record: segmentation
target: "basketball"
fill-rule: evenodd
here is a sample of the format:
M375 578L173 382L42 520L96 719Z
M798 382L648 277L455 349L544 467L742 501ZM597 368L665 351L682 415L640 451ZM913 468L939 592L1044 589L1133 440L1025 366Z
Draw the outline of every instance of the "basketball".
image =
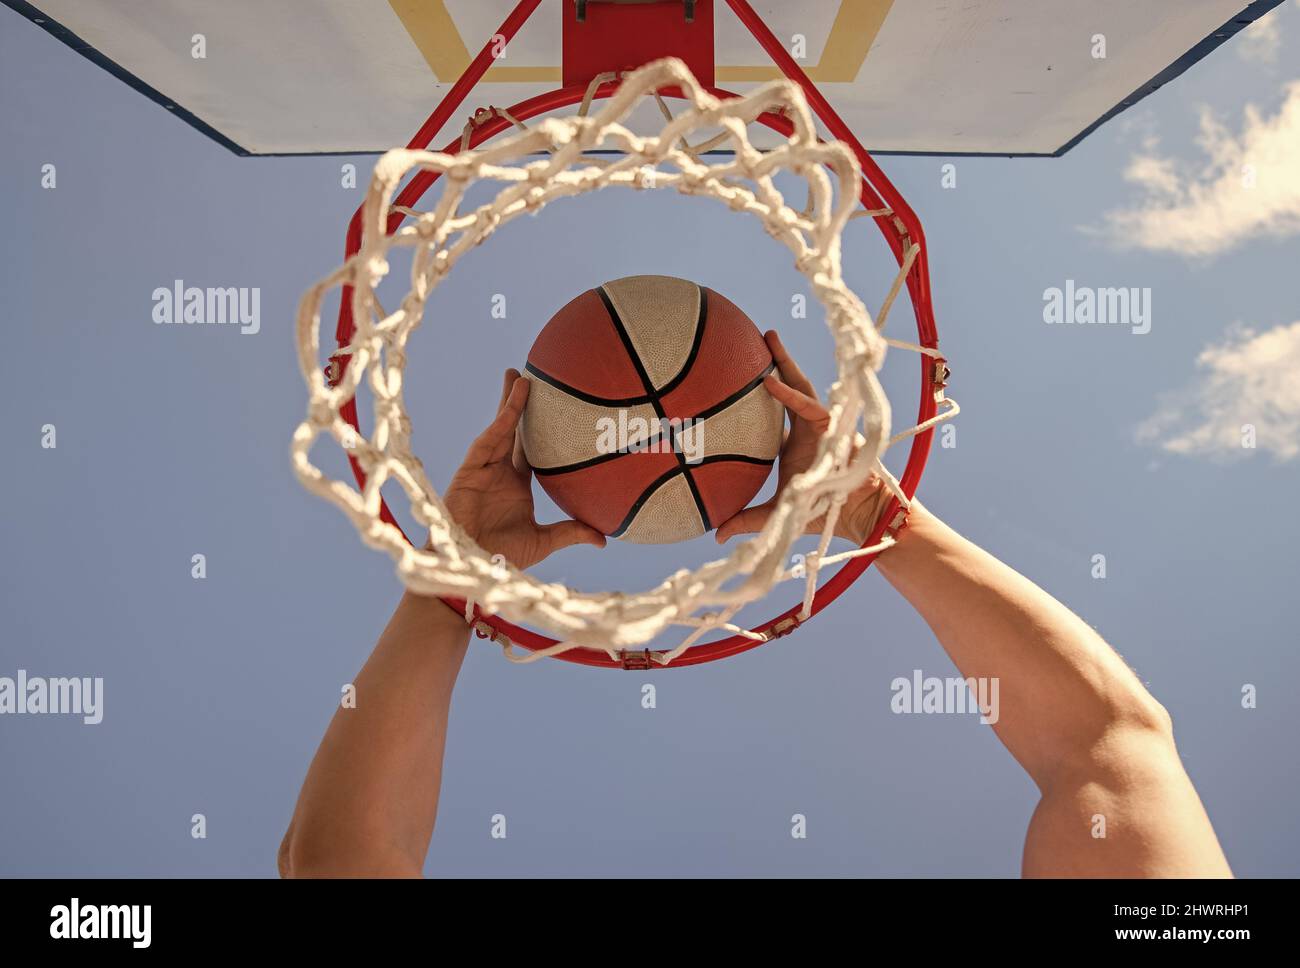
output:
M669 543L701 536L747 506L767 479L783 442L784 410L762 384L775 365L759 329L738 307L717 292L680 278L649 275L622 278L583 293L559 310L540 332L528 356L524 374L532 383L520 430L525 455L543 489L566 514L608 535L633 543Z

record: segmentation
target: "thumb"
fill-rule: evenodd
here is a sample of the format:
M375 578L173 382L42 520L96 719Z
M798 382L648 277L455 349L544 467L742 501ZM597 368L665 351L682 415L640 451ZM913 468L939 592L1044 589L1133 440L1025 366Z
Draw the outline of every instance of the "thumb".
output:
M566 520L542 526L540 530L548 546L548 554L560 549L580 544L588 544L602 549L606 544L606 537L594 528L574 520Z
M718 526L715 533L715 538L718 543L723 543L735 535L755 533L763 527L770 516L774 505L770 500L763 504L744 509Z

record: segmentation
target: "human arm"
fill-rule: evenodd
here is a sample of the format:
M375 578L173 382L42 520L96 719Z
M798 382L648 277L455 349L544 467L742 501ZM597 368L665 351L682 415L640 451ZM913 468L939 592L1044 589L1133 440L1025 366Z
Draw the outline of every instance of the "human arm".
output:
M282 876L419 876L435 823L451 696L470 636L464 619L437 599L406 592L355 682L356 706L337 709L310 767L278 856ZM534 519L529 470L517 445L516 429L528 397L529 383L514 370L507 370L499 410L491 425L474 441L443 499L454 520L489 553L500 553L520 568L527 568L562 547L580 543L604 546L604 536L573 520L540 526Z
M1227 876L1231 873L1207 815L1176 751L1171 719L1118 654L1080 618L1024 576L958 534L915 502L906 528L877 564L883 576L920 612L964 678L999 679L1001 710L993 731L1040 788L1041 797L1027 833L1022 870L1028 876Z
M1176 751L1170 717L1116 652L1080 618L1032 582L964 538L915 501L895 545L877 557L878 570L923 616L964 678L999 680L1001 709L993 731L1040 788L1041 798L1028 829L1022 868L1026 875L1111 876L1228 876L1232 875L1208 818ZM768 387L788 408L792 427L783 458L782 485L812 459L805 442L791 449L789 443L824 430L828 415L773 333L767 336L782 377ZM866 540L887 503L884 489L870 482L849 496L836 533L859 545ZM720 539L760 527L770 503L744 512L718 528Z

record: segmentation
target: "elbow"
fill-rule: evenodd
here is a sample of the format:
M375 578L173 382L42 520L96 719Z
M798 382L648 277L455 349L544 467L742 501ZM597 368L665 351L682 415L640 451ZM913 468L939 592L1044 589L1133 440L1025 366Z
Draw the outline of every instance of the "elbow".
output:
M1151 744L1173 747L1173 725L1170 713L1150 692L1131 669L1115 656L1113 661L1101 662L1089 678L1089 685L1078 708L1081 714L1076 752L1087 754L1113 746L1117 739L1129 737Z
M316 838L299 835L291 828L286 834L278 852L277 865L281 877L285 879L350 878L418 878L422 876L421 865L399 851L364 849L341 849L336 845L322 842Z
M1058 782L1073 783L1082 776L1108 785L1121 787L1140 782L1153 775L1162 775L1179 762L1171 716L1167 709L1139 686L1137 692L1119 701L1108 703L1065 747L1043 771L1043 778L1050 785Z
M1072 781L1081 776L1130 776L1177 758L1171 714L1126 667L1120 671L1109 669L1091 679L1087 687L1078 689L1052 714L1045 717L1022 763L1040 787Z
M1104 733L1130 734L1173 744L1173 728L1172 717L1166 708L1134 677L1133 681L1115 690L1113 699L1107 703L1102 723Z
M1166 708L1153 697L1144 691L1145 700L1143 709L1139 717L1140 726L1152 734L1166 738L1172 746L1173 740L1173 728L1172 717Z

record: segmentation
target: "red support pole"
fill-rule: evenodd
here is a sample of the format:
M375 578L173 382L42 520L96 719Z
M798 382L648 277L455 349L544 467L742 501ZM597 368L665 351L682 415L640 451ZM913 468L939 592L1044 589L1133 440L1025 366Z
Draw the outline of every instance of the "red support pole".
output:
M785 76L800 85L810 106L834 138L846 144L854 151L864 175L863 201L867 208L879 208L882 200L894 213L876 220L900 265L910 241L920 248L906 282L916 317L919 344L937 349L938 337L934 319L928 262L928 251L922 226L914 212L830 103L746 0L725 0L732 10ZM909 499L914 494L927 460L933 433L931 429L915 436L900 486ZM917 424L923 423L937 413L935 361L923 355L920 360L922 388ZM849 562L835 577L854 571L863 559L856 559ZM892 518L897 508L896 500L886 509L885 518ZM896 216L902 228L893 221Z
M494 59L494 52L501 44L508 44L540 4L542 0L521 0L502 23L496 34L490 38L426 121L408 143L407 148L418 149L427 147L491 66ZM353 328L351 309L351 286L342 289L342 302L336 336L340 346L350 341ZM358 207L349 224L345 246L345 256L349 258L360 249L362 208ZM339 378L348 361L341 358L338 373Z
M733 11L785 76L799 84L815 114L822 120L833 137L847 144L855 152L868 184L903 222L911 239L921 247L916 266L921 270L909 276L909 288L916 278L922 279L923 292L913 292L913 299L929 304L929 276L924 234L919 220L908 204L876 164L854 133L840 117L821 92L746 0L725 0ZM931 318L927 330L920 334L922 345L933 346L937 338ZM891 239L891 246L895 246L898 255L901 239Z
M540 4L541 0L520 0L502 24L495 35L491 37L427 120L408 143L407 148L418 149L426 148L491 66L497 48L508 44Z

